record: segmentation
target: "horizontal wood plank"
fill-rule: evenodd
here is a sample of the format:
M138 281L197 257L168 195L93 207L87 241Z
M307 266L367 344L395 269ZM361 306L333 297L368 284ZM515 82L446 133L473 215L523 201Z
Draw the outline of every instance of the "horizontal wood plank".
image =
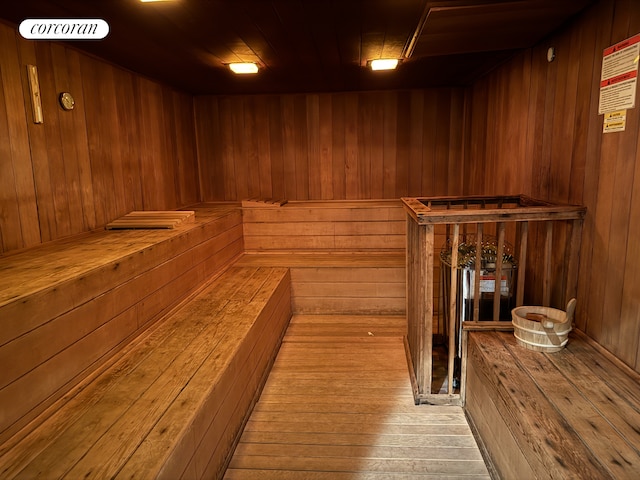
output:
M468 373L469 379L467 408L498 470L502 475L531 476L550 479L555 475L572 475L577 473L584 478L636 478L640 473L639 425L640 419L638 400L640 389L636 373L595 346L583 334L572 334L566 348L556 353L533 352L518 346L511 332L470 332ZM615 386L613 379L618 379L624 392Z
M244 478L373 478L397 479L422 478L490 478L461 408L448 406L415 406L410 384L401 332L406 322L403 316L351 315L299 315L293 316L272 371L225 474L225 479ZM361 329L379 331L379 335L360 335Z
M32 434L3 447L0 464L3 478L18 476L32 476L44 471L57 477L94 475L111 477L122 471L136 478L161 475L171 479L184 471L194 461L202 473L207 465L214 472L222 469L239 430L272 361L279 341L290 318L289 277L287 269L263 267L232 267L176 311L126 348L120 359L94 378L68 394L66 398L57 404ZM206 438L211 448L198 449L201 438Z

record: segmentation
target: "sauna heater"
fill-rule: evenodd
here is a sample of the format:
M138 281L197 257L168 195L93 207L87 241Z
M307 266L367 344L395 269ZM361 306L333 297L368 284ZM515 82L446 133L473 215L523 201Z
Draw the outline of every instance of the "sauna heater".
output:
M442 311L444 315L444 332L449 332L449 322L455 322L455 343L456 347L455 360L454 383L459 382L459 376L461 352L461 332L463 322L476 320L481 321L493 321L494 299L497 290L500 297L499 321L511 321L511 311L515 306L514 288L515 272L517 266L511 245L505 242L503 248L501 278L496 281L497 243L496 238L489 236L484 237L481 246L481 263L478 299L475 298L476 253L477 243L474 235L467 235L461 238L458 249L457 287L456 304L457 318L453 319L449 318L450 291L452 268L451 262L452 254L451 240L447 241L440 252L441 266L441 285ZM474 311L476 300L478 304L478 316L474 319Z

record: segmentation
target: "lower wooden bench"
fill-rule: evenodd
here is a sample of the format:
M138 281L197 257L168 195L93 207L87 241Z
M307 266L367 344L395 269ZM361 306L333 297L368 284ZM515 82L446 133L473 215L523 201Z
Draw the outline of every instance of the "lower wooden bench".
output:
M239 265L254 266L281 266L290 268L292 281L292 308L294 314L387 315L404 315L406 311L406 283L404 251L398 252L379 251L329 252L295 252L246 253L236 261Z
M221 476L245 422L265 380L291 316L289 271L285 268L232 266L198 293L126 348L118 360L107 366L77 387L37 418L28 430L21 431L0 447L0 479L18 478L216 478Z
M572 333L567 348L555 353L534 352L517 345L512 332L469 332L466 410L499 476L505 479L563 479L568 478L591 479L640 479L640 376L602 349L579 332Z

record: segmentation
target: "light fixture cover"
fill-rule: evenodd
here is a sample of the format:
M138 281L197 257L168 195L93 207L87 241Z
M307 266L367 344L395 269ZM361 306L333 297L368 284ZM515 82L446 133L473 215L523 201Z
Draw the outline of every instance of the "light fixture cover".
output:
M375 71L380 70L391 70L396 68L399 62L398 59L392 58L388 59L376 59L370 61L370 68Z
M254 74L258 72L258 64L250 62L246 62L244 63L229 63L229 67L234 73L239 74Z

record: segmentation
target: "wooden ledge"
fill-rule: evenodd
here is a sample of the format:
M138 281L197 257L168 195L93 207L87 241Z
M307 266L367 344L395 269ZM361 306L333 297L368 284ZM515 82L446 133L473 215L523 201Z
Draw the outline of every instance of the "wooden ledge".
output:
M289 271L282 268L239 268L232 266L199 292L129 345L118 359L67 395L32 423L38 426L28 434L21 432L0 447L0 470L2 478L34 478L46 472L47 477L94 478L183 478L220 478L244 423L265 380L291 316Z
M264 253L247 252L237 261L237 265L248 266L322 267L405 267L405 251L392 251L350 252L346 251L342 252L319 251L315 252L285 252L281 251Z
M566 348L556 353L533 352L518 345L511 332L469 332L469 353L467 371L467 392L466 409L502 478L566 478L631 479L640 478L640 453L638 449L638 433L640 429L640 387L636 374L630 375L628 370L598 349L581 334L572 333Z

